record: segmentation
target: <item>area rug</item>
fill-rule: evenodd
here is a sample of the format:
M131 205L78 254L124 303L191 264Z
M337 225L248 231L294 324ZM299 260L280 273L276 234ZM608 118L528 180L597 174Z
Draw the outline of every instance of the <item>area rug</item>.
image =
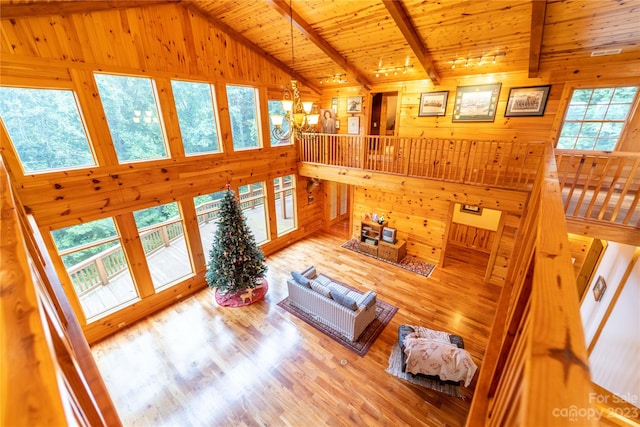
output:
M365 355L383 330L393 317L398 310L398 308L377 298L376 305L376 317L363 332L357 341L354 342L350 341L334 330L319 322L304 311L289 303L289 299L287 296L284 300L280 301L277 305L315 328L345 347L361 356ZM348 287L347 285L342 284L343 286Z
M360 251L359 246L359 241L355 239L352 239L341 245L342 247L367 256L377 259L413 272L422 276L429 277L432 273L436 266L432 264L423 261L411 256L406 256L398 263Z
M401 349L398 343L394 343L389 360L389 365L386 372L394 376L402 379L414 384L453 396L458 398L465 399L461 386L450 384L442 383L436 380L420 377L415 377L409 373L404 372L402 369L402 358Z

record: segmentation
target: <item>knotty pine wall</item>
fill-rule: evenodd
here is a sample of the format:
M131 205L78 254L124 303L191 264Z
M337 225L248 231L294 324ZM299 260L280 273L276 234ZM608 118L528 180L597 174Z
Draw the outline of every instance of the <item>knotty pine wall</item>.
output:
M578 69L569 69L564 64L542 63L539 77L531 78L524 72L505 73L470 76L459 79L443 78L440 85L436 86L426 80L379 85L373 84L370 92L360 87L346 87L324 90L321 97L322 108L330 108L332 98L338 98L338 110L337 117L341 122L339 133L345 134L347 117L347 96L363 96L363 111L360 115L360 133L368 133L368 125L371 114L371 94L397 92L398 96L396 127L396 136L513 141L556 141L572 88L611 85L640 85L640 58L630 57L627 61L614 67L606 67L606 61L593 65L586 65ZM392 220L390 226L398 228L400 238L408 239L408 253L433 262L442 261L442 251L446 245L449 202L439 194L427 199L406 197L396 192L387 194L380 190L372 191L370 187L355 187L353 191L353 233L356 237L359 232L359 222L365 213L377 212ZM452 123L452 118L457 86L502 83L495 122ZM526 117L504 117L510 87L551 85L544 116ZM492 254L487 278L497 283L504 280L522 212L503 210L503 227L499 241ZM418 117L420 93L433 91L449 91L446 116ZM640 152L640 107L632 111L620 145L620 151ZM485 189L480 187L466 186L465 195L482 195Z
M263 56L240 44L199 15L177 5L167 4L153 6L59 16L4 19L0 21L3 36L0 45L2 84L24 87L72 89L76 92L98 163L94 168L25 176L9 143L5 129L0 125L1 149L18 198L38 224L50 253L55 254L55 247L49 235L50 230L110 216L117 218L124 247L134 254L138 235L131 211L175 201L180 202L184 219L187 242L192 252L195 275L168 289L145 297L141 301L87 325L72 291L67 292L88 340L94 342L118 329L206 286L204 276L206 269L204 252L201 247L193 197L225 189L227 182L236 192L239 186L265 180L267 197L273 200L273 178L297 173L297 152L294 146L270 147L266 99L281 99L282 89L291 78ZM123 164L118 163L93 76L96 71L147 77L154 79L168 143L169 159ZM211 82L215 88L221 131L219 137L224 153L189 157L184 155L170 82L172 78ZM259 90L263 148L234 152L225 89L226 83L255 86ZM274 207L270 206L270 225L271 241L261 247L267 255L321 228L324 222L323 199L319 197L312 203L307 203L306 178L299 177L297 184L298 230L280 238L276 236ZM58 274L67 288L65 268L57 256L52 256ZM303 90L306 99L313 94Z

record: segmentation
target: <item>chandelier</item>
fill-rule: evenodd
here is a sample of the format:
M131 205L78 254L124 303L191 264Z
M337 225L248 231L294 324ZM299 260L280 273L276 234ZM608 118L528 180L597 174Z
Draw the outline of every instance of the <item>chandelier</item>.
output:
M273 126L272 133L273 137L279 140L285 140L290 138L294 131L297 138L301 138L302 133L313 132L317 132L317 125L319 121L319 115L317 111L317 106L311 101L302 102L298 86L297 80L292 79L288 85L284 88L282 103L282 107L284 111L284 115L278 114L271 114L270 116ZM292 73L295 74L294 67L293 26L293 18L291 0L290 1L290 30L292 61ZM283 126L285 119L288 126Z

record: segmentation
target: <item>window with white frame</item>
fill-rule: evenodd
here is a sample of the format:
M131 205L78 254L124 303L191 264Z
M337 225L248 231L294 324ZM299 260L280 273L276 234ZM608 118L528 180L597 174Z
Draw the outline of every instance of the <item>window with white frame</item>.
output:
M629 113L637 94L638 87L634 86L624 87L586 88L574 89L571 99L569 103L556 148L563 149L593 150L602 151L611 151L615 150L627 120Z

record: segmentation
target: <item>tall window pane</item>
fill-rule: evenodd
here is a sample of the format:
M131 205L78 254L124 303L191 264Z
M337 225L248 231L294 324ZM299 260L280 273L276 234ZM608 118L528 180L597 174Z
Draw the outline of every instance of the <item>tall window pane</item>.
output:
M240 204L248 226L252 232L257 244L262 244L268 240L267 216L266 217L264 184L261 182L239 187Z
M257 100L256 92L255 88L238 86L227 85L226 87L232 131L234 149L238 150L255 148L259 147Z
M184 149L186 155L193 155L220 152L219 146L214 104L214 90L212 84L172 80L172 86L173 94L177 112Z
M277 236L279 237L287 233L296 229L296 217L295 194L295 177L292 175L288 175L283 177L279 177L274 180L275 206L276 214Z
M210 253L213 243L213 239L219 220L220 201L221 201L225 192L219 191L221 192L212 193L195 197L194 202L200 230L201 241L206 260L206 264L208 265L210 261Z
M146 78L100 74L95 74L95 78L119 162L129 162L164 158L168 157L158 109L151 79Z
M139 234L146 256L155 290L160 288L192 273L191 264L185 241L183 222L176 202L157 206L134 212L135 219Z
M73 93L68 90L53 90L0 87L0 114L8 132L13 146L26 173L32 173L92 166L96 164L92 154Z
M289 134L289 130L290 126L288 121L284 120L280 128L282 133L285 137L279 137L274 136L274 125L269 118L270 130L270 141L272 146L279 145L288 145L292 144L292 140ZM268 107L269 117L273 114L285 116L285 112L282 106L282 101L270 100L268 102Z
M595 150L610 151L615 149L637 92L637 87L576 89L573 93L560 133L557 148L566 149Z
M78 297L87 320L129 302L136 301L138 297L122 247L120 238L112 218L103 219L52 231L52 236L72 283L74 291Z

